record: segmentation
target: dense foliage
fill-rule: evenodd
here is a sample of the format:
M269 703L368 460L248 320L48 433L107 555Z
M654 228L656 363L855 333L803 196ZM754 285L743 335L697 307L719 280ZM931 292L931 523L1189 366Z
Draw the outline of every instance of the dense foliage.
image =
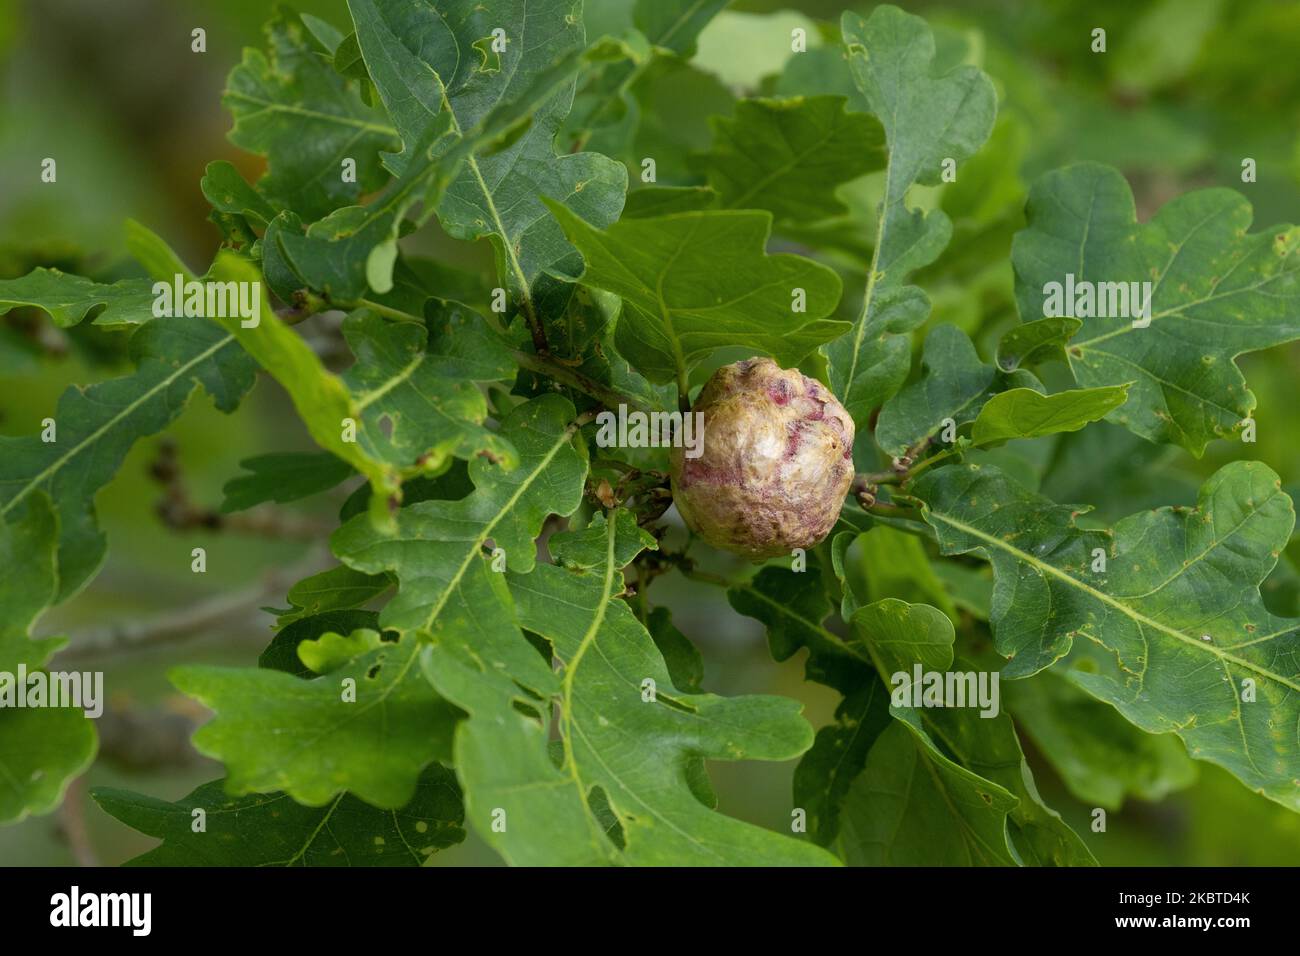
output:
M231 142L266 161L255 183L225 160L210 164L201 185L224 243L200 274L150 229L131 223L126 243L141 272L111 283L44 266L0 283L0 309L41 309L53 325L129 336L130 371L65 393L49 414L58 432L0 438L0 673L47 666L64 641L32 634L38 616L81 592L106 559L94 502L136 442L165 432L200 390L230 413L265 374L281 385L319 452L267 450L227 485L228 515L354 485L328 541L335 563L291 587L258 667L181 666L170 680L215 715L193 739L226 773L175 803L116 788L93 794L107 813L163 842L142 865L419 865L472 830L513 864L1094 864L1088 845L1041 797L1021 744L1025 735L1076 796L1103 809L1187 785L1194 760L1218 764L1251 790L1300 813L1300 616L1260 593L1266 581L1288 580L1293 500L1255 450L1256 404L1237 357L1300 339L1300 227L1255 225L1246 187L1193 189L1141 217L1123 173L1087 160L1044 171L1026 190L1018 170L1026 121L998 110L1008 79L981 68L970 37L887 5L802 38L774 26L789 62L710 123L704 149L673 128L671 89L732 96L688 61L723 0L640 0L585 15L577 0L348 0L349 24L279 10L226 83ZM683 410L723 361L764 354L830 388L854 420L856 481L834 528L821 544L727 575L669 511L668 450L598 445L600 410ZM716 696L700 686L700 654L655 597L656 580L676 575L721 586L735 612L761 621L777 661L806 652L806 677L841 695L834 721L814 732L797 702L777 695ZM0 711L0 822L51 811L96 753L95 723L71 707ZM798 759L786 833L718 812L707 762ZM892 676L922 670L1001 673L1001 711L899 704ZM179 277L260 286L260 316L155 316L155 284ZM1151 283L1148 315L1045 315L1044 289L1067 276L1097 283ZM1212 443L1232 450L1191 499L1126 458L1160 446L1198 460ZM495 270L475 274L411 253L406 237L438 228L454 240L491 242ZM929 295L946 283L979 290L1009 320L990 327ZM349 356L325 354L307 330L338 316Z

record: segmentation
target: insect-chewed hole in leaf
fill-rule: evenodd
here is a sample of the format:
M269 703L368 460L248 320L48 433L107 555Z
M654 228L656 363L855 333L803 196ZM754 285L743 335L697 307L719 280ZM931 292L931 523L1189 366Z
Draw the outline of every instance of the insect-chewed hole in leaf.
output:
M539 694L535 691L517 681L511 681L519 690L530 699L539 703L544 703L546 698Z
M598 820L604 833L619 850L625 849L626 843L622 824L610 806L607 795L602 787L598 785L592 787L588 794L587 799L588 806L591 812Z
M367 672L367 679L373 680L377 677L381 669L382 665L376 662Z
M379 417L377 424L382 435L387 439L391 439L394 429L394 421L389 414L384 414Z
M525 629L523 633L528 642L534 647L548 664L553 660L554 656L552 645L546 638L531 631ZM527 691L527 687L522 689Z
M540 727L544 723L539 712L533 707L521 701L515 700L512 704L513 709L538 723Z

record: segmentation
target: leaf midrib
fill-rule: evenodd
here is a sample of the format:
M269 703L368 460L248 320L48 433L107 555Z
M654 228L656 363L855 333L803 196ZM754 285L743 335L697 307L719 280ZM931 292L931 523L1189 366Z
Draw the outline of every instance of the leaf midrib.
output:
M239 100L262 107L264 111L283 112L352 127L396 137L398 134L395 128L358 119L339 114L332 114L258 98L242 92L226 92L226 100ZM237 122L249 120L251 114L237 117Z
M621 777L605 762L600 753L574 719L573 684L578 666L589 648L595 644L609 605L616 567L614 558L617 522L612 512L607 518L607 538L605 571L600 600L592 621L579 644L578 649L565 665L565 673L561 689L562 718L565 731L563 739L568 770L579 792L584 798L588 790L581 777L571 744L572 735L576 733L587 745L589 751L611 777L619 781L621 790L635 800L653 817L703 851L725 863L726 859L707 844L681 828L646 801L632 788L623 783ZM590 810L584 815L591 822L595 822Z
M503 516L512 509L572 437L576 430L575 424L570 423L536 466L516 488L514 492L498 509L495 515L470 542L464 559L448 582L422 625L422 630L429 631L452 593L456 590L472 562Z
M185 374L223 348L234 341L234 336L229 334L144 392L68 451L58 458L32 479L12 498L0 508L0 516L5 515L30 492L36 489L88 446L94 444L110 430L127 418L158 393L167 389Z
M1052 576L1076 588L1096 600L1117 610L1135 623L1176 639L1189 646L1210 654L1224 662L1228 662L1300 693L1300 684L1255 663L1226 652L1212 643L1198 640L1152 618L1057 568L971 525L947 515L928 510L930 517L1008 554L1044 573Z

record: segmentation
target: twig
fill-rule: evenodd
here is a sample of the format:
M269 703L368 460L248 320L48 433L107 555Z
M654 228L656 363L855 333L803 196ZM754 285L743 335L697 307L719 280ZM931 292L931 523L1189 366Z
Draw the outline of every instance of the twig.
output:
M599 401L608 408L615 409L622 403L630 409L647 413L647 409L634 399L579 372L550 355L541 355L514 349L512 354L518 364L529 371L546 376L580 391Z
M678 566L684 576L692 580L728 589L738 586L744 582L732 581L720 575L702 571L682 564Z
M190 737L202 720L199 716L164 707L144 709L128 705L110 705L97 722L99 738L99 757L125 769L136 772L149 771L172 767L185 767L198 763L201 759L190 743Z
M55 660L90 657L123 651L144 649L197 636L218 623L229 625L232 618L253 612L270 600L279 599L287 589L303 577L329 565L320 552L314 551L310 558L290 567L273 569L261 581L233 593L221 594L209 599L142 620L122 621L85 632L56 656Z
M165 526L174 530L188 530L200 528L215 531L226 530L277 539L287 538L314 541L329 535L334 526L311 516L299 514L270 505L264 505L248 512L228 515L217 510L196 505L191 499L183 480L182 471L175 443L166 437L159 444L157 455L148 468L150 477L163 486L164 495L156 505L156 513Z

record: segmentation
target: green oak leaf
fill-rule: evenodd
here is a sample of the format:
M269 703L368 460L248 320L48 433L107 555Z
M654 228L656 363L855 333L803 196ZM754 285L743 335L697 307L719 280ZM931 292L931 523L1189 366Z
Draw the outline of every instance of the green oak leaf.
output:
M559 680L546 661L520 633L501 570L529 571L536 562L536 539L548 514L571 515L580 503L587 470L583 444L575 446L574 406L560 396L547 394L517 407L502 420L501 431L519 452L519 466L509 471L476 457L468 466L476 490L455 501L428 499L399 510L395 535L383 535L362 515L349 520L332 536L332 549L346 564L368 573L393 572L399 580L399 595L382 610L382 625L429 635L420 665L436 691L467 714L455 733L454 762L463 781L473 781L466 794L468 819L511 863L588 864L612 861L614 848L586 808L585 797L556 768L547 752L546 699L558 689ZM492 811L503 806L498 789L527 791L529 799L509 802L505 832L526 838L518 841L498 832ZM542 844L543 834L551 834L553 842Z
M554 564L579 572L602 568L612 563L616 570L624 568L643 550L658 550L658 541L652 534L639 526L633 513L626 509L620 509L614 514L617 526L614 540L615 552L607 551L607 536L604 530L605 520L604 515L598 515L584 531L559 533L548 539L548 548Z
M905 284L907 275L935 260L947 244L953 227L942 211L924 212L906 207L906 196L912 184L938 185L945 158L961 162L978 150L992 130L997 100L990 79L976 67L961 64L936 75L934 37L924 20L883 4L866 19L851 11L843 14L841 26L853 79L884 127L888 153L884 190L862 309L850 332L822 348L829 364L829 385L864 432L871 412L903 386L910 363L909 332L923 323L929 311L929 300L919 288Z
M67 644L65 639L50 637L36 639L29 636L30 628L45 609L54 602L57 594L58 515L45 491L37 491L31 497L29 506L7 519L0 518L0 592L4 614L0 619L0 672L12 674L20 664L34 670L43 666L50 656Z
M619 595L625 586L619 568L646 544L630 513L622 511L570 537L569 553L588 554L595 540L603 539L605 559L581 573L551 565L538 565L531 573L507 575L520 625L548 639L564 669L558 696L563 752L560 772L572 778L574 791L587 795L598 788L619 825L621 858L630 865L809 865L834 863L834 858L815 847L720 814L701 803L685 769L700 758L782 760L796 756L809 746L813 736L794 701L764 695L725 699L710 694L673 694L669 673L651 637ZM646 680L654 682L654 699L646 701ZM540 842L534 833L515 837ZM510 803L524 802L520 793Z
M583 47L582 17L572 0L502 0L488 8L474 0L449 0L436 6L429 0L349 0L359 45L370 74L407 148L385 160L396 173L404 172L415 147L440 115L446 114L452 133L469 132L499 104L522 97L562 59ZM531 286L545 270L576 271L577 257L541 201L544 196L560 201L602 226L617 219L626 189L626 169L595 152L556 154L553 141L573 99L574 80L569 78L543 102L535 105L527 128L513 142L489 156L469 155L437 205L439 220L448 233L460 239L490 238L496 251L499 273L532 326L539 321L531 302ZM500 65L489 64L476 46L496 30L504 31L505 51L492 56Z
M431 761L448 759L457 711L434 693L417 666L421 643L411 634L398 643L385 643L325 675L307 679L268 669L195 666L174 669L169 676L176 687L216 712L216 718L195 732L193 743L200 752L222 761L227 767L227 792L234 796L281 790L306 806L324 806L345 790L381 809L402 808L414 795L420 773Z
M645 186L629 191L621 219L651 218L683 212L692 212L717 206L718 194L708 186Z
M152 320L155 299L152 282L146 279L124 279L110 285L96 282L82 276L62 272L56 269L38 268L18 279L0 280L0 316L16 307L35 307L47 313L57 327L73 327L93 315L93 325L104 327L116 327L142 324Z
M617 861L616 846L607 832L612 822L610 813L599 814L596 794L582 792L573 776L560 770L550 745L548 701L560 692L561 681L546 658L519 632L512 599L501 578L478 560L458 581L455 600L438 613L422 663L425 676L435 689L467 713L455 734L454 762L465 793L467 821L509 863L519 865L609 865Z
M425 676L435 689L469 715L456 730L453 759L466 790L466 811L469 822L509 863L523 865L595 865L615 862L615 847L588 802L596 797L581 792L572 776L562 773L550 753L547 700L559 692L560 680L547 661L519 630L512 601L501 575L493 574L477 559L457 584L454 598L438 614L431 629L432 643L421 660Z
M343 333L358 361L341 376L360 413L357 442L370 457L408 468L417 465L435 470L451 457L467 459L481 453L512 463L515 454L509 444L482 426L488 415L487 402L477 384L510 381L518 371L506 346L488 331L482 317L459 305L448 303L431 308L428 325L391 321L365 309L351 315L343 322Z
M313 496L335 487L355 473L350 465L327 452L311 453L287 452L262 455L242 460L238 465L248 473L235 476L223 486L222 513L232 513L245 510L266 502L286 503Z
M56 441L46 442L38 435L0 438L0 517L11 520L38 489L47 492L59 511L58 602L68 599L88 581L103 560L106 544L95 517L94 496L110 481L137 439L161 432L178 417L199 384L222 411L231 412L253 384L255 367L233 337L203 318L177 318L148 322L132 335L128 348L136 369L131 375L63 392L54 416Z
M379 631L363 627L346 634L330 631L318 637L300 642L297 649L299 660L315 674L327 674L349 663L357 657L382 647L383 641Z
M203 386L220 410L231 413L253 384L255 367L233 339L200 318L177 317L148 322L133 332L127 350L137 370L131 375L64 392L50 426L43 424L40 436L0 437L0 520L14 520L37 494L48 494L58 514L59 557L55 576L59 588L51 603L63 602L77 592L97 570L107 549L95 516L94 499L99 490L111 480L137 439L162 431L178 417L198 384ZM187 268L160 238L136 222L127 222L127 247L155 278L191 277ZM58 285L77 290L88 280L59 274ZM46 299L50 308L67 309L67 298L61 307ZM92 305L83 300L71 313Z
M461 132L451 111L440 111L402 158L401 175L369 205L343 207L308 227L304 236L297 231L297 217L284 216L270 232L278 253L303 286L320 293L333 303L364 302L370 288L382 296L393 291L399 239L409 228L420 228L433 214L467 162L507 147L533 119L534 112L572 81L574 75L590 61L621 55L624 47L609 41L584 50L572 49L557 62L531 76L530 84L501 101L471 128ZM407 221L407 213L419 203L422 211Z
M971 438L974 445L983 447L1015 439L1030 438L1079 430L1089 423L1101 420L1110 411L1124 404L1127 399L1130 382L1122 385L1068 390L1047 396L1031 388L1014 388L991 397L982 407L972 426Z
M929 750L921 735L906 721L895 721L884 730L872 746L862 773L853 781L844 801L840 843L845 860L855 866L909 865L1009 866L1017 864L1008 842L1006 817L1016 805L1016 798L1005 790Z
M281 210L246 181L233 164L223 160L209 163L200 184L203 193L216 212L243 217L254 225L265 228Z
M127 862L126 866L227 866L238 867L421 866L439 851L463 841L463 811L454 772L432 763L420 776L413 799L398 810L380 810L345 792L322 807L305 807L283 793L257 793L231 798L223 780L207 782L173 803L125 790L101 787L91 790L92 799L107 813L136 830L162 840L161 845ZM206 830L194 832L194 811L203 810Z
M771 656L780 663L807 647L805 666L806 677L836 689L844 696L835 713L835 722L818 730L813 744L796 767L793 783L794 804L806 810L809 836L818 844L830 847L838 834L843 804L850 786L859 773L874 742L890 721L888 689L875 675L871 662L846 644L844 639L827 628L825 622L833 607L821 588L808 586L810 576L818 574L818 565L811 560L807 569L798 573L775 567L765 567L749 582L728 589L728 599L735 611L757 619L766 626Z
M639 33L647 45L662 55L603 65L584 80L575 96L571 112L566 118L562 133L563 141L582 147L596 128L606 132L617 125L620 136L608 143L608 135L602 137L602 152L619 155L636 133L637 105L629 92L652 64L668 61L684 63L694 55L699 33L730 0L634 0L630 12L630 24L626 18L607 32L615 32L619 27ZM596 9L598 4L586 3L583 11L589 17L610 11Z
M1041 386L1030 372L1020 370L1008 374L981 362L969 337L954 325L944 324L933 328L925 341L921 378L885 402L878 417L875 435L877 443L888 454L898 456L914 446L941 433L948 419L959 427L976 419L985 403L997 393L1010 388L1041 390Z
M805 666L805 677L847 694L871 673L871 663L846 646L844 638L829 630L824 623L832 610L830 600L821 589L809 586L809 580L816 580L821 565L810 559L804 572L795 572L772 566L764 567L751 581L733 585L727 593L729 603L737 612L761 621L766 626L770 652L777 662L786 661L804 647L809 651Z
M911 486L946 555L974 551L991 561L996 576L991 619L997 650L1010 659L1003 672L1006 678L1026 677L1056 663L1075 685L1108 703L1148 733L1177 732L1193 757L1220 764L1256 791L1300 811L1300 749L1295 732L1300 709L1300 623L1266 611L1258 587L1273 568L1294 527L1294 509L1274 472L1258 462L1235 462L1222 467L1201 488L1197 505L1145 511L1120 520L1112 530L1084 530L1075 525L1076 508L1058 505L1022 487L991 466L946 467L923 475Z
M875 553L888 554L892 540L916 541L893 529L875 528L862 537L859 547L845 549L840 566L844 575L844 609L854 620L854 638L845 641L825 624L832 605L819 588L807 586L809 570L797 573L774 567L765 568L748 584L733 587L727 594L734 608L765 623L774 659L782 660L807 647L806 675L843 693L834 723L822 728L794 774L794 800L808 811L809 833L818 844L836 846L849 863L880 862L879 834L868 835L871 814L896 814L917 821L927 801L937 801L954 827L962 829L965 817L946 802L953 798L970 813L975 830L984 832L967 859L1008 864L1091 864L1091 858L1077 838L1038 799L1007 716L989 720L965 713L940 717L956 724L935 729L972 744L956 756L936 749L925 725L912 726L915 737L899 736L891 710L888 676L919 658L923 633L930 635L926 666L945 667L952 658L952 626L947 616L932 607L879 597L881 589L903 588L906 594L931 595L941 587L936 580L907 579L908 559L890 555L891 562L904 561L894 578L873 573ZM915 863L939 863L954 846L965 846L968 836L957 834L950 839L905 848L901 842L893 851ZM921 773L916 806L882 806L883 794L896 789L898 766ZM880 793L870 796L876 784L863 781L870 766L879 778ZM913 615L881 614L881 608L917 609ZM1008 846L1007 833L1020 834L1022 825L1027 836ZM879 622L892 623L893 638L884 635ZM1001 765L1014 754L1013 773ZM876 746L883 747L873 763L868 759ZM925 562L923 553L910 560ZM1008 831L1007 813L1014 814Z
M579 505L587 469L585 454L572 443L577 430L572 404L557 395L539 397L515 408L502 420L500 433L518 452L518 466L508 470L481 458L472 459L469 472L476 489L461 500L426 500L401 509L396 516L396 534L385 534L360 515L349 520L330 538L334 553L348 566L371 575L391 570L400 581L397 596L382 609L381 620L385 627L427 630L446 609L467 614L471 605L461 593L462 587L473 587L476 598L488 601L483 613L496 609L483 551L490 541L506 568L527 572L536 560L534 542L548 514L570 515Z
M393 583L387 575L369 575L344 566L338 566L300 580L288 591L287 598L292 606L291 610L278 615L276 626L280 628L299 620L331 611L362 607L388 591Z
M689 369L718 348L733 346L768 354L784 367L791 367L821 343L843 331L845 325L828 319L838 303L841 289L839 277L828 268L803 257L789 254L767 255L765 249L771 226L770 213L755 211L709 210L621 221L603 232L555 203L550 208L587 263L580 282L621 296L625 307L615 330L618 349L651 382L677 381L683 394ZM806 311L794 312L795 292L803 289Z
M976 708L891 707L891 713L909 729L923 767L904 759L900 765L869 754L863 780L854 784L845 802L845 842L848 860L869 865L954 862L946 854L955 853L968 864L1001 865L1016 861L1039 866L1096 865L1085 845L1039 797L1009 715L1004 710L991 717ZM950 617L935 608L889 598L860 608L852 617L855 634L879 669L880 676L898 691L897 674L906 674L905 689L918 662L926 672L975 671L973 664L953 657L954 629ZM922 830L944 820L946 833L933 841L934 846L911 845ZM892 759L902 747L887 732L878 743ZM885 840L877 839L886 832L895 835Z
M811 222L846 213L848 208L835 196L837 186L885 166L884 132L878 119L868 114L846 112L843 97L819 96L782 99L755 98L739 101L733 117L713 117L714 145L701 159L701 165L723 208L767 209L778 223L785 220Z
M399 494L401 478L395 465L372 458L357 441L345 440L346 421L355 422L358 439L362 429L361 412L354 397L340 378L327 370L306 341L275 315L263 293L261 320L255 327L246 328L238 317L213 319L242 344L249 354L285 388L313 439L317 444L354 468L368 479L375 491L371 508L375 520L382 521L389 498ZM221 281L256 281L257 271L252 264L232 254L222 252L209 276Z
M996 359L998 367L1004 371L1009 372L1021 367L1039 364L1055 358L1065 362L1065 345L1082 326L1081 320L1064 316L1042 318L1015 326L1003 335L998 344Z
M703 659L698 649L672 622L670 609L661 606L653 609L645 622L647 630L663 658L674 687L686 693L701 693L704 673Z
M31 814L45 814L59 806L69 783L91 766L97 749L97 735L92 723L81 710L70 708L26 708L7 710L0 718L0 823L14 823Z
M281 9L266 27L269 53L245 48L242 62L231 71L222 101L235 119L228 138L237 146L267 157L269 169L256 188L272 206L291 209L312 221L380 187L388 177L380 163L380 152L398 147L397 132L380 113L364 105L357 92L357 84L337 74L326 58L333 53L311 34L297 14ZM343 174L345 160L355 160L355 181L349 182ZM217 171L223 183L232 184L223 172Z
M279 215L263 243L275 243L275 251L297 280L294 284L321 294L332 304L349 305L364 302L371 289L382 295L393 291L395 267L399 240L408 224L405 216L414 206L424 202L425 210L413 224L417 227L432 215L432 207L445 184L440 175L451 170L452 157L435 158L432 152L448 133L447 117L411 150L414 158L394 181L370 204L343 206L300 232L296 214Z
M696 42L701 32L729 0L636 0L633 7L633 23L654 47L675 54L684 59L690 59L696 51Z
M378 627L378 612L352 607L331 607L318 613L297 617L290 613L291 621L281 617L276 624L283 622L268 645L258 657L258 668L282 672L303 678L315 676L298 655L298 647L305 641L314 640L327 633L349 633L358 629L374 629Z
M783 96L796 95L836 95L846 97L851 111L870 112L872 107L855 82L844 47L838 44L824 44L791 55L780 73L774 77L774 91Z
M1150 324L1135 328L1132 317L1086 318L1065 351L1076 380L1085 387L1134 382L1129 401L1106 417L1152 441L1176 443L1199 457L1211 439L1232 436L1251 415L1256 402L1234 360L1237 355L1300 339L1300 228L1282 225L1251 234L1252 205L1236 192L1221 188L1194 191L1168 202L1146 224L1138 224L1131 190L1119 171L1094 163L1083 163L1045 174L1031 189L1027 210L1028 227L1015 237L1012 257L1016 272L1016 294L1022 320L1037 320L1044 314L1046 285L1073 275L1076 283L1150 282Z
M341 377L328 371L306 341L274 314L264 296L260 323L246 329L238 317L213 319L235 336L249 353L286 388L315 442L367 477L375 491L370 513L381 524L387 524L389 499L398 495L403 478L440 468L453 456L466 457L483 452L511 463L515 457L508 443L482 426L489 409L475 382L513 376L515 368L504 347L475 327L482 319L459 306L432 307L427 324L389 320L363 309L345 319L345 334L358 362ZM234 254L222 252L210 275L221 280L255 281L256 268ZM355 440L350 440L347 421L355 423Z
M45 492L37 491L22 511L0 521L0 670L0 684L10 684L5 693L15 693L20 666L30 672L38 670L66 641L60 637L30 638L31 625L57 594L58 516ZM60 803L65 787L93 761L97 736L91 722L80 709L66 708L0 707L0 823L16 822L31 814L47 813Z
M1174 734L1147 734L1126 720L1115 709L1081 691L1050 670L1027 680L1006 682L1002 690L1018 724L1059 775L1072 794L1088 805L1118 811L1129 797L1156 803L1171 793L1189 787L1197 778L1197 767Z
M547 340L552 351L564 358L564 366L592 381L608 386L625 398L630 408L649 410L672 407L674 399L670 386L652 385L627 362L614 346L614 331L621 304L617 296L551 277L543 277L534 288L534 298L543 316ZM521 350L514 355L526 371L517 381L516 394L533 395L553 390L556 384L554 366L531 368L532 354ZM600 406L601 402L580 389L571 387L565 393L580 411Z

